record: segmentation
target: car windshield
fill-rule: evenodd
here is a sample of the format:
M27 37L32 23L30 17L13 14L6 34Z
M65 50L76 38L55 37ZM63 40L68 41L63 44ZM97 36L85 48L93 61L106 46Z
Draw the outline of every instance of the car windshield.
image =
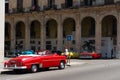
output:
M22 54L20 55L31 55L35 53L32 51L24 51L20 53Z
M42 51L38 52L38 55L45 55L46 53L46 51Z
M41 50L37 51L36 50L35 54L40 55L51 55L52 54L51 51L47 50L42 50L40 51Z

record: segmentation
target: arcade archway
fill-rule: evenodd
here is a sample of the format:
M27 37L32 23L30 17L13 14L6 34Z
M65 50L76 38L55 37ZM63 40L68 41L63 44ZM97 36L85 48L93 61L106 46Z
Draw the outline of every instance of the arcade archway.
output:
M11 25L7 22L5 22L5 47L4 48L5 52L5 56L6 56L6 52L9 52L10 51L10 47L11 37L11 30L10 32L11 28Z
M39 21L35 20L31 22L30 31L30 39L31 49L35 51L36 50L40 50L41 49L40 44L41 46L41 39L40 41L41 37L41 25Z
M57 50L57 27L58 25L56 21L57 20L51 19L47 21L46 26L46 49L51 50Z
M95 51L95 22L94 18L90 17L86 17L82 20L81 24L82 28L81 26L81 51L85 51L90 52Z
M24 47L25 43L24 45L25 41L24 43L25 39L24 41L25 37L25 26L24 22L20 21L19 22L18 21L16 25L15 32L16 40L15 49L20 50L24 50Z
M74 19L72 18L66 18L63 23L63 45L68 46L68 49L72 51L76 50L75 49L75 25L76 27L75 23L76 24ZM69 41L67 38L69 36L73 37L71 38L73 39Z
M116 42L117 38L117 21L116 17L112 15L107 15L109 16L105 16L102 21L102 45L101 43L102 47L102 57L108 58L112 58L115 57L116 53L116 49L117 41Z

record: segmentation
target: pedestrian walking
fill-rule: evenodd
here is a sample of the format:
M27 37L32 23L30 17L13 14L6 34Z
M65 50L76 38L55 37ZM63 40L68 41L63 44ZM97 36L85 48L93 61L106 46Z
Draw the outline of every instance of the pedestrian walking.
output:
M71 65L70 64L71 55L70 52L69 52L67 47L65 47L65 55L67 59L67 65Z

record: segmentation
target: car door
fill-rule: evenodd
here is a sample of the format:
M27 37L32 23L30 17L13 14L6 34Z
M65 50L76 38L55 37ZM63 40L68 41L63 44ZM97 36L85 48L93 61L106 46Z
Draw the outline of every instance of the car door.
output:
M51 54L50 61L51 64L50 64L52 67L57 66L59 65L59 61L60 61L59 55L55 54L53 54L52 56Z
M42 64L43 68L46 68L51 67L51 61L49 60L51 60L49 55L46 55L42 57Z

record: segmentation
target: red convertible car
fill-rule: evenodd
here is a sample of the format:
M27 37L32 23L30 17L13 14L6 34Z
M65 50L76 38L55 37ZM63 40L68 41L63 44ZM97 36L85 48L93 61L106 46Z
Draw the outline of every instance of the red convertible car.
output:
M93 52L84 52L80 53L79 59L80 58L87 58L96 59L101 58L101 54Z
M15 71L22 70L22 69L31 70L31 72L36 72L41 68L45 68L49 69L51 67L58 67L60 69L64 69L65 67L66 61L66 57L61 55L59 55L55 53L54 54L49 51L41 51L43 52L39 52L39 54L27 55L21 55L17 57L13 58L10 59L4 62L4 68L7 69L11 69Z

